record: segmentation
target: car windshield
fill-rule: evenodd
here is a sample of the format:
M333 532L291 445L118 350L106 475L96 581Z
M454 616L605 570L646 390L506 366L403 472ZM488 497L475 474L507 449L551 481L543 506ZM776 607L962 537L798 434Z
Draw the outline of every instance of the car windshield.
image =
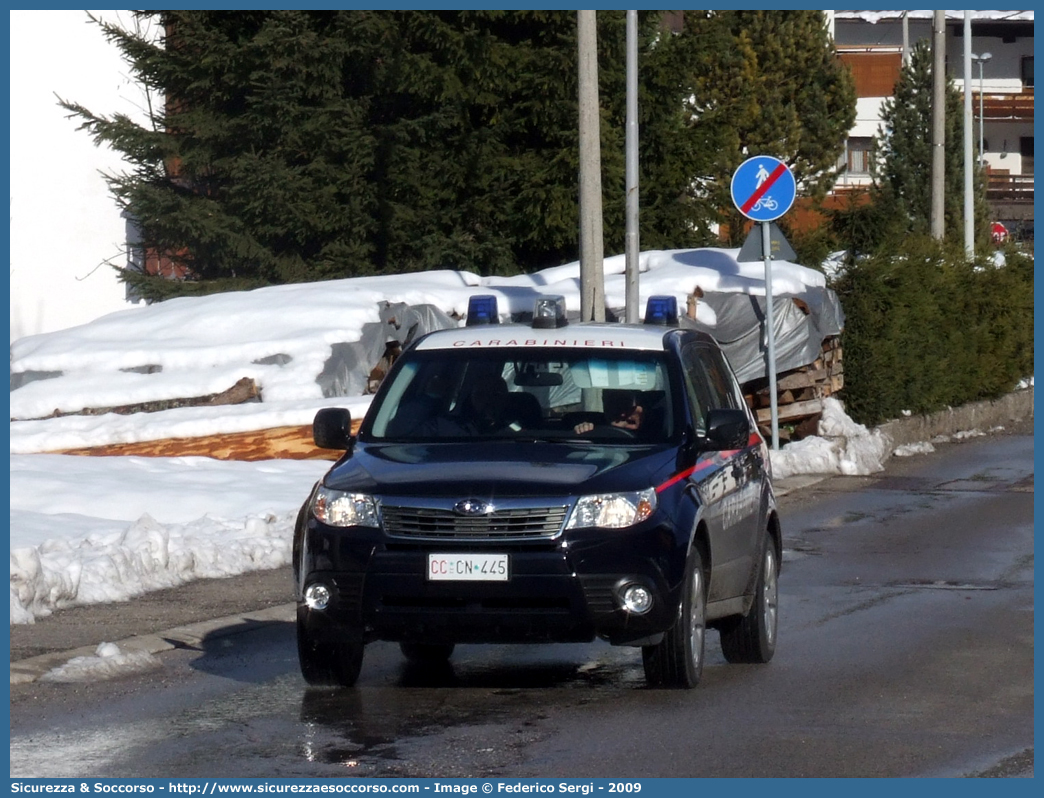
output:
M673 437L672 403L664 353L653 351L616 352L528 348L524 350L496 351L429 350L409 352L381 389L362 435L375 440L420 441L490 438L544 439L579 439L610 443L657 443Z

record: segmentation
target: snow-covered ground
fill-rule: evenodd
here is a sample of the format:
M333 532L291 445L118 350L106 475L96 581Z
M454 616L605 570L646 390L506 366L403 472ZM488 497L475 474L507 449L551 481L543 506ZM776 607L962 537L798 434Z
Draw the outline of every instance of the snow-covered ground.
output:
M188 581L289 565L293 517L310 488L330 464L324 461L227 462L207 458L83 457L47 453L61 449L308 424L319 407L339 404L360 417L370 402L367 396L324 398L316 379L334 343L358 340L364 324L379 321L379 302L432 303L447 313L464 314L471 294L497 294L503 310L525 310L538 293L564 294L569 309L579 310L579 265L571 264L518 278L482 278L467 272L441 272L355 279L174 300L110 314L86 325L18 340L11 349L11 373L38 372L42 377L11 392L11 418L10 433L11 624L29 624L63 606L121 600ZM868 474L880 469L892 450L881 434L851 422L838 401L830 399L823 417L820 434L772 452L776 477L812 473ZM764 292L760 264L736 264L733 250L703 250L698 258L688 253L651 252L642 254L641 297L672 292L680 301L698 284L705 291ZM264 402L222 407L186 407L150 413L44 417L50 413L209 394L227 387L245 375L261 385ZM798 292L805 285L824 285L821 273L781 262L772 280L775 292ZM606 292L609 305L624 305L623 258L606 259ZM102 645L94 661L103 674L117 663L140 668L142 663ZM79 663L59 678L77 678L91 663ZM255 363L277 354L283 365ZM152 373L125 371L150 365Z

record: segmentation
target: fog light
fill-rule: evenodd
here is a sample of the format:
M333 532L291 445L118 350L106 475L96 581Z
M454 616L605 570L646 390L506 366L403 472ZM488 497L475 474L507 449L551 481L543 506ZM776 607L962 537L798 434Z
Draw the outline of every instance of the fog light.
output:
M645 587L638 585L630 585L624 589L622 595L623 605L625 610L631 613L638 614L643 614L649 611L653 604L653 598L651 594Z
M331 596L330 590L324 584L313 584L306 589L305 594L305 602L310 609L323 610L327 608L329 604Z

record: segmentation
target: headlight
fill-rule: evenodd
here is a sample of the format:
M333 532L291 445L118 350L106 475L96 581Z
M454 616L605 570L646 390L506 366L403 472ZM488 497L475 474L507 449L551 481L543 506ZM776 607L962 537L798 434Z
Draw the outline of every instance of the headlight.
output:
M657 507L656 491L652 488L637 492L594 495L581 497L574 508L566 525L566 529L593 527L616 529L632 526L650 517Z
M371 495L334 490L320 485L313 498L311 509L315 517L320 521L328 525L342 527L354 526L379 527L378 513L375 501Z

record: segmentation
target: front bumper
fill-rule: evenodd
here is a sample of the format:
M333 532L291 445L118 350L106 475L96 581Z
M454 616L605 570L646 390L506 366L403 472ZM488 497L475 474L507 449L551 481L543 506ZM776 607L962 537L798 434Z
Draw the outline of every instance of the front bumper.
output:
M346 639L406 641L443 643L580 642L600 637L616 644L638 644L663 632L674 622L679 602L679 559L684 563L688 540L679 540L670 525L654 518L629 530L572 530L551 541L509 545L486 541L471 543L403 543L388 538L379 529L331 528L311 519L307 522L299 576L299 617L313 636ZM506 582L429 581L426 577L428 552L507 553L510 577ZM641 615L623 610L622 588L638 583L653 596L652 608ZM308 609L302 593L314 583L326 584L332 596L324 610Z

